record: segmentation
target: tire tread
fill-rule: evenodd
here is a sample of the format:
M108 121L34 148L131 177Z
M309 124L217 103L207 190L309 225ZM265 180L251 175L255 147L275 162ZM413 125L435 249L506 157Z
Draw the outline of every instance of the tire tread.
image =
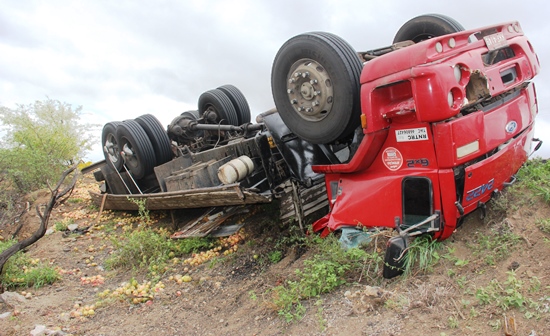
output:
M159 120L155 116L150 114L146 114L139 117L135 119L137 123L141 126L146 133L153 147L154 151L156 155L156 164L157 166L165 163L171 160L173 156L171 146L171 142L167 134Z
M122 139L124 136L131 144L138 158L138 167L128 167L134 176L134 178L138 180L153 172L156 161L156 157L153 146L150 141L146 133L136 120L127 120L118 125L117 130L117 139L119 144L123 144Z

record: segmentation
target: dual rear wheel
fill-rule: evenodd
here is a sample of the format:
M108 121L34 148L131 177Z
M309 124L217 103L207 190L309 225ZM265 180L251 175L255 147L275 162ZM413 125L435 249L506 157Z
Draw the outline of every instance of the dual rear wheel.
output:
M117 171L122 171L125 163L127 168L135 179L139 180L152 173L155 166L168 162L172 159L172 152L170 140L157 118L150 114L146 114L133 120L128 120L121 122L110 122L104 125L102 136L102 142L105 159L108 164Z
M199 97L198 106L198 112L202 117L206 114L215 116L215 118L210 118L214 121L223 124L239 126L250 122L250 109L247 101L241 91L233 85L224 85L216 89L205 92Z
M125 165L135 179L139 180L152 173L155 166L161 165L171 160L173 156L171 141L163 126L156 117L150 114L146 114L135 119L121 122L115 121L105 124L102 133L102 145L106 162L114 169L118 171L123 171ZM240 90L232 85L225 85L216 89L205 92L199 97L199 111L189 111L182 113L182 117L192 120L196 120L208 115L214 122L238 126L250 122L250 111L248 103ZM197 131L198 136L202 131Z

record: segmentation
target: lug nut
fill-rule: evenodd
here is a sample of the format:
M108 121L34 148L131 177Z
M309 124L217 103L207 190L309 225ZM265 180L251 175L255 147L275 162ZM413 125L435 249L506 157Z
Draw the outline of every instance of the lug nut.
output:
M318 106L319 105L319 101L315 101L311 104L314 106Z
M303 74L300 72L296 72L294 75L294 77L299 77Z
M302 76L304 78L309 77L309 71L308 73L307 71L303 73Z
M318 83L319 82L315 79L311 79L313 80L310 80L310 84L312 84L313 85Z
M292 94L295 92L291 89L288 89L287 92L288 94Z
M292 99L294 100L291 100L291 104L297 104L297 100L296 99Z
M310 107L309 106L306 110L306 112L310 112L309 113L313 111L314 110Z
M291 83L291 84L296 82L297 81L293 78L290 78L288 82Z
M317 96L321 94L321 91L315 91L314 94L314 96Z

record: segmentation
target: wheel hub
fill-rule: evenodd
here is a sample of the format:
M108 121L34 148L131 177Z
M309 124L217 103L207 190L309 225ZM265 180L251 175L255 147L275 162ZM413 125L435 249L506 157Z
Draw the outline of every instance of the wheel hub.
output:
M302 84L300 92L303 98L307 100L312 100L315 96L315 89L311 83L307 82L306 82Z
M310 59L301 59L293 64L290 69L288 76L287 92L290 103L298 115L304 119L310 121L321 121L331 112L333 99L333 91L332 82L326 70L318 63Z
M115 163L119 161L118 145L114 136L112 135L108 135L105 141L104 147L103 149L105 153L107 153L109 160L113 163Z
M137 157L131 147L129 143L125 143L123 146L121 154L122 154L126 163L127 164L132 167L138 167L139 163L139 161Z

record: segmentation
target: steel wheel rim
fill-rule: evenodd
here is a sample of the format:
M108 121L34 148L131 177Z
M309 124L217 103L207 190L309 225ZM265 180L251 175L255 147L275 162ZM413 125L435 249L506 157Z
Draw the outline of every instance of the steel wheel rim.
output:
M319 63L310 59L300 59L291 66L287 78L287 94L291 105L296 113L303 119L314 122L319 122L326 118L332 110L333 102L333 88L332 81L325 68Z
M126 164L133 169L137 169L139 167L140 163L138 158L134 151L133 151L131 143L127 141L128 142L123 142L122 151L124 154L124 159Z
M108 135L105 140L104 146L104 150L107 154L110 161L114 164L118 163L120 156L118 144L116 138L114 134L108 134Z

